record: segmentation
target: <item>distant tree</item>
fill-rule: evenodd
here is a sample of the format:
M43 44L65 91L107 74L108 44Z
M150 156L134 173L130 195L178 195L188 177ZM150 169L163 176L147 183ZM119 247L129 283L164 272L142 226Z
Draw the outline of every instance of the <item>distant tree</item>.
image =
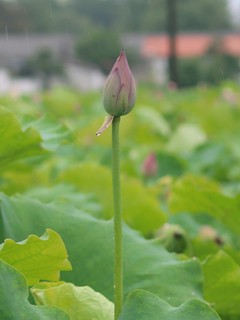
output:
M80 16L85 16L89 17L94 24L103 26L104 27L110 27L116 25L120 15L121 15L121 10L118 9L123 7L120 1L106 0L103 1L99 0L98 1L94 0L73 0L72 2L72 6L76 12L77 12L82 15Z
M233 27L231 23L231 18L229 13L227 0L202 0L198 1L188 0L177 0L178 18L178 26L180 30L195 31L208 31L225 30ZM122 0L121 3L124 4L123 13L119 17L125 27L125 30L129 30L145 32L164 32L166 29L167 10L166 5L166 0Z
M122 32L164 32L166 29L166 0L71 0L63 2L56 0L22 0L9 2L0 0L0 31L5 32L5 27L7 24L9 32L34 32L38 33L57 32L71 32L81 34L87 33L88 28L97 27L102 27L116 29ZM189 0L178 0L178 21L180 30L195 31L207 31L226 30L232 27L230 15L227 5L227 0L201 0L197 1Z
M204 73L201 69L201 59L199 58L193 58L189 59L182 59L180 60L178 65L179 77L179 86L182 87L196 86L199 82L204 81L203 79L204 77Z
M43 48L37 53L36 53L30 61L30 63L32 67L35 72L43 73L48 76L54 74L58 74L62 72L62 69L61 64L51 51L47 48Z
M205 56L199 58L187 59L180 60L179 67L180 81L179 85L183 87L196 85L200 82L210 84L217 84L224 80L237 78L236 77L239 72L239 64L237 58L224 53L221 49L221 40L217 38L213 45L209 49Z
M233 80L239 71L239 64L237 58L222 52L221 48L222 48L220 39L216 39L216 40L209 49L201 64L201 71L202 77L204 82L208 83L217 84L224 80L232 78Z
M186 0L182 0L178 2L178 14L179 18L178 21L180 30L201 31L209 31L226 30L232 28L230 13L228 9L228 0L204 0L198 1Z
M129 30L137 32L142 31L148 31L163 30L164 26L164 22L162 21L162 17L165 13L164 8L164 0L154 0L150 1L142 0L123 0L124 8L122 9L122 13L119 18L124 29Z
M43 48L38 52L31 57L23 64L22 65L20 70L18 70L18 75L25 76L37 76L42 80L43 86L46 89L50 87L50 81L52 76L57 75L62 75L63 73L63 67L61 63L60 62L48 48Z
M57 2L54 0L20 0L19 4L25 12L26 14L26 20L28 32L33 32L37 33L42 32L40 33L48 32L54 29L55 18L54 17L56 11L59 6Z
M26 13L21 6L15 3L7 3L3 1L0 1L0 31L4 33L6 32L9 33L16 33L23 32L26 30L27 24Z
M108 73L112 65L116 58L119 54L121 47L121 43L119 35L115 31L111 31L103 29L98 29L89 34L85 37L80 39L77 44L76 49L78 57L82 60L90 63L99 67L104 73Z

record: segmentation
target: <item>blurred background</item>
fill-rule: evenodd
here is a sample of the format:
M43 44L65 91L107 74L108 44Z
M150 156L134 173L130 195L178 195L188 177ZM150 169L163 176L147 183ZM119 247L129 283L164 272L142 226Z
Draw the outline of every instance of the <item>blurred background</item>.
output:
M0 0L0 92L13 91L29 92L47 88L56 85L68 85L77 89L87 91L102 88L106 76L119 53L121 47L125 48L136 79L140 83L159 86L186 87L201 84L217 84L227 79L240 82L240 0L203 0L199 1L185 0Z

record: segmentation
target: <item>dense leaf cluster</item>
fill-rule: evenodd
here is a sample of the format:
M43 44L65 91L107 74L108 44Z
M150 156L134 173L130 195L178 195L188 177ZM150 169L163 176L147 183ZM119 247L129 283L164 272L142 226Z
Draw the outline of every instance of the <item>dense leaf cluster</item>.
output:
M239 134L240 105L239 86L230 82L215 88L201 87L186 91L161 91L157 88L139 88L137 105L129 116L124 117L121 128L121 143L122 195L124 224L124 304L120 320L138 319L143 320L185 319L234 320L240 317L239 297L240 287L240 227L239 209L240 205ZM82 94L66 89L56 89L35 97L1 96L0 121L1 134L0 151L1 185L0 204L0 320L56 319L87 320L92 319L113 320L113 212L111 174L111 144L109 131L98 137L94 136L104 114L99 93Z

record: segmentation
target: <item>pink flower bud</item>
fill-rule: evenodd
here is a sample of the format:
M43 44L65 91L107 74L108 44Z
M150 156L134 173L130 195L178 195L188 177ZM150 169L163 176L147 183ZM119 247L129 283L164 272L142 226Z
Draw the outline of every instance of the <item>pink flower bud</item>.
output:
M154 153L150 153L145 160L143 164L143 169L142 167L143 173L146 177L152 177L156 175L158 171L158 164L156 156Z
M124 51L122 50L111 71L106 81L104 89L103 100L105 110L112 116L122 116L130 112L135 104L136 94L136 87L134 78L128 64L128 62Z

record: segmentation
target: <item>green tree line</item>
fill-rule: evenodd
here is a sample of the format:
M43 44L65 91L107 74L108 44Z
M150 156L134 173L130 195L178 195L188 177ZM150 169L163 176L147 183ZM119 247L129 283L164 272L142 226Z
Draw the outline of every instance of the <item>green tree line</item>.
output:
M166 28L166 0L70 0L66 1L52 0L30 0L8 1L0 0L0 33L7 31L13 33L35 32L36 33L69 32L79 34L87 33L94 28L109 28L118 30L120 32L163 32ZM178 24L179 30L190 31L205 31L228 30L234 28L232 24L227 5L227 0L203 0L199 1L185 0L177 0L178 12Z

